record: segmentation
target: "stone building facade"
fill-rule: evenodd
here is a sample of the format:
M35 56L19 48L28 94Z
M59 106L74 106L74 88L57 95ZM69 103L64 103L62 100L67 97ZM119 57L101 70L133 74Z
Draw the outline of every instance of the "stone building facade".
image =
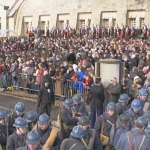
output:
M90 26L91 28L97 24L99 24L102 26L112 26L119 25L117 26L126 25L133 26L136 28L141 28L144 23L149 27L150 19L150 0L93 0L18 0L15 5L8 14L7 18L8 22L8 28L15 31L19 35L24 35L27 28L35 28L39 27L44 30L48 27L50 29L57 26L57 27L62 28L68 24L71 28L80 28L84 26Z

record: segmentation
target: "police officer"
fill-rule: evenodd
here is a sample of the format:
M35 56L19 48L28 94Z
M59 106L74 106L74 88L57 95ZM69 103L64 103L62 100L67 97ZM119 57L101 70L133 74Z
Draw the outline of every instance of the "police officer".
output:
M101 134L108 137L110 136L110 131L113 124L115 123L116 119L115 115L116 107L115 103L111 102L107 104L106 109L106 110L101 116L97 117L94 128L96 131L98 136L100 136L100 134ZM106 144L104 145L103 140L102 143L104 146L103 145L103 149L109 149L109 145L108 143L106 147Z
M115 150L132 150L130 149L137 150L144 150L149 149L149 143L146 139L145 141L144 129L147 127L148 123L148 122L145 117L140 117L136 120L135 124L135 128L134 128L131 130L125 133L122 133L122 134L119 139L115 148L117 149Z
M67 98L63 104L63 107L61 112L61 116L63 123L67 126L66 133L66 137L69 137L71 132L73 128L77 123L80 117L79 116L75 116L75 113L73 109L72 110L73 104L73 100L69 98L68 100Z
M16 150L43 150L42 146L40 144L40 138L41 140L39 133L38 132L33 130L34 131L30 131L27 135L26 144L28 144L24 147L21 147Z
M118 121L116 127L114 126L112 126L110 133L110 144L114 147L115 147L118 141L121 134L124 133L125 133L130 130L130 115L129 117L127 113L123 113L125 114L121 114L118 119Z
M95 129L91 129L89 128L90 124L90 119L86 116L82 116L79 120L78 125L81 125L84 131L85 131L83 139L87 146L89 150L101 150L102 148L102 146L101 141L96 133Z
M17 117L13 126L17 128L16 129L14 133L8 137L6 148L8 150L15 150L20 147L24 145L25 143L24 144L25 140L26 136L25 137L27 127L27 123L23 118L19 117L18 118Z
M37 122L38 114L37 113L33 111L29 111L27 114L26 119L27 124L28 122L28 131L31 131L33 129Z
M135 123L135 120L137 120L137 118L142 116L143 115L143 111L140 103L139 100L135 99L136 100L132 101L131 106L132 107L125 112L126 113L130 116L131 122L131 126L133 127Z
M72 99L73 99L74 103L74 104L73 108L76 114L78 115L78 114L82 116L84 115L88 116L88 112L86 106L82 101L81 103L81 96L79 94L75 94Z
M50 113L52 104L54 104L55 99L54 95L54 91L50 88L49 87L49 81L47 80L45 80L44 84L40 89L38 93L38 105L37 107L41 106L40 107L40 114L46 113L46 114L50 116Z
M128 102L130 99L130 98L126 93L122 93L124 94L121 94L117 104L116 105L116 114L120 116L122 114L126 111L128 110Z
M6 147L7 137L10 135L6 135L10 133L9 130L8 126L6 124L7 112L4 110L0 110L0 143L3 149L6 149L5 145Z
M11 114L9 114L9 126L13 126L14 122L15 124L15 119L18 117L22 117L23 118L25 114L25 109L26 111L24 103L20 102L19 102L15 105L14 109L15 111Z
M148 121L149 123L150 121L150 110L146 110L148 111L144 112L143 117L145 117Z
M78 125L74 127L69 138L70 139L66 139L62 142L60 150L88 150L88 148L87 148L82 140L82 139L84 136L85 131L83 129L80 125Z
M39 134L41 138L40 143L40 144L46 148L50 148L52 150L59 150L61 143L61 139L60 141L58 130L54 129L56 128L51 128L50 125L50 117L46 114L45 113L41 115L40 114L38 122L39 126L39 129L37 131Z
M103 114L103 105L105 98L104 93L104 89L101 83L101 86L100 84L101 78L96 78L95 84L94 85L90 87L90 89L89 93L90 97L89 100L90 98L91 113L91 128L93 128L96 120L96 116L99 116Z
M148 99L148 94L147 90L142 88L142 89L139 90L139 96L138 100L139 100L142 108L144 112L150 109L150 101Z

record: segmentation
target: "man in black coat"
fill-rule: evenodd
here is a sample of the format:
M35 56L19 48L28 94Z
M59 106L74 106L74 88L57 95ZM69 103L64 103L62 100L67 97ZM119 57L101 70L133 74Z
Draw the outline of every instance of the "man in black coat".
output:
M91 109L91 128L93 128L96 120L96 116L101 116L99 115L103 114L103 103L105 99L104 93L104 89L102 85L101 83L101 85L99 84L101 80L100 78L96 78L95 84L92 86L91 85L89 93L90 95L90 99L91 103L90 101Z
M46 112L46 114L50 116L50 113L52 104L54 104L54 99L55 101L54 95L54 91L49 88L49 81L47 80L45 80L43 84L44 84L40 89L38 93L38 108L40 105L41 111L40 109L40 114L42 114Z
M73 48L72 50L71 48L70 53L67 58L67 61L70 62L70 61L74 64L76 60L76 56L74 52L73 53Z

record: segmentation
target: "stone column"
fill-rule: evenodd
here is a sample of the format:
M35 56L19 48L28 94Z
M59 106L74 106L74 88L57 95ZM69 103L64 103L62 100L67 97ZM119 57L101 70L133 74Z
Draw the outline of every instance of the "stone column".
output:
M110 80L114 77L118 78L117 79L118 84L119 82L120 64L120 60L112 59L102 59L104 60L100 60L100 75L102 83L105 89L107 87L110 82ZM104 107L106 107L107 103L107 96L108 98L106 91L105 93L105 98Z
M119 72L120 64L120 60L112 59L102 59L104 60L100 60L100 76L102 79L102 81L105 87L106 86L109 84L110 80L112 77L116 77L118 82L119 82Z

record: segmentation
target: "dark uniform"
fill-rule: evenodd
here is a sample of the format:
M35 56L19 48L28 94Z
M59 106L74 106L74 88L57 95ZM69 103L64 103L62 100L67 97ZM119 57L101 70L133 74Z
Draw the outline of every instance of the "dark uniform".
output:
M108 102L106 109L107 109L101 116L97 117L94 128L95 129L98 136L99 137L100 137L100 133L101 134L108 137L110 136L110 131L112 127L112 126L115 122L116 120L116 116L115 118L114 113L111 117L108 113L109 110L114 112L116 111L116 107L115 103L111 102L109 104ZM105 143L105 141L103 142L102 140L103 148L104 149L109 150L110 148L108 147L110 147L109 143ZM103 134L102 132L103 130Z
M34 145L38 144L37 145L36 149L35 146L34 146L34 150L44 150L43 147L39 144L40 138L40 134L39 136L38 132L33 130L34 131L32 131L27 134L27 138L26 143L27 145L25 147L21 147L16 150L30 150L31 147L32 149L32 145Z
M80 114L81 116L85 115L88 116L88 112L86 106L82 101L81 103L81 96L79 94L75 94L73 98L74 102L74 104L73 108L76 114Z
M38 93L38 107L39 105L41 109L40 114L42 114L46 112L46 114L50 116L51 107L54 102L55 98L54 97L54 91L49 88L49 83L48 79L47 81L45 80L44 86L41 87Z
M8 137L10 133L11 135L11 131L10 128L4 123L6 123L5 120L7 116L7 112L4 110L0 110L0 121L1 119L0 128L0 143L2 147L2 149L6 149L7 135Z
M100 80L96 82L98 83L90 87L90 91L89 92L91 96L90 102L91 108L91 128L93 128L96 120L96 117L102 115L103 113L103 105L105 98L104 93L104 89L102 85L100 86L99 84ZM97 78L96 80L98 80Z
M128 104L127 106L129 99L130 101L130 97L125 93L122 94L122 96L121 94L117 104L116 105L116 114L120 116L122 114L126 111L128 110Z
M147 90L142 88L142 89L139 90L139 98L137 98L139 101L144 112L148 110L150 110L150 101L146 98L148 97L148 93ZM144 96L144 100L143 98Z
M84 135L84 131L82 127L79 125L77 126L75 126L72 131L70 136L69 139L66 139L62 142L60 150L88 150L88 148L86 147L81 139L82 139Z
M17 134L17 131L18 130L20 130L20 128L27 128L27 124L25 120L23 118L19 117L15 120L15 124L13 126L17 127L15 128L17 129L13 134L8 137L6 148L8 150L15 150L20 147L24 145L26 143L24 143L25 141L25 137L26 139L25 134Z
M83 139L89 149L96 150L101 150L102 148L102 144L100 139L96 133L95 129L89 129L90 121L90 119L86 116L82 116L79 120L78 125L84 126L88 127L87 128L85 131Z
M125 112L126 113L130 116L131 122L131 126L133 127L135 123L135 120L137 120L137 118L142 116L143 115L143 111L139 101L138 100L134 100L133 102L132 100L131 106L132 107ZM138 112L135 112L136 111Z
M49 125L45 130L43 130L39 128L37 131L40 136L41 140L40 138L40 144L43 146L47 141L50 136L52 129ZM60 149L61 141L58 133L57 132L56 139L55 139L53 144L52 147L49 148L52 150L59 150ZM39 124L45 125L43 124L49 124L50 119L48 115L47 114L43 114L41 115L40 116L38 121L38 125Z
M114 147L116 147L116 145L122 133L125 133L130 130L130 116L129 116L125 113L121 115L120 114L116 127L113 126L111 129L110 134L110 144ZM127 124L125 126L121 124Z
M10 127L11 127L14 132L15 128L13 127L13 123L14 124L17 117L22 117L23 119L25 112L25 106L22 102L18 102L15 106L14 108L15 110L13 113L9 114L8 122Z
M136 121L135 126L137 127L125 133L122 133L122 134L119 139L115 148L117 149L115 150L128 150L132 149L137 150L149 150L149 143L146 139L145 141L145 137L144 133L145 134L142 128L139 128L139 126L141 127L147 128L146 127L148 123L148 121L143 117L139 117ZM137 124L138 126L136 126Z
M69 137L72 130L75 125L77 124L78 120L75 116L75 113L71 107L73 106L73 100L72 99L68 99L66 100L65 100L64 104L62 105L64 105L61 113L61 117L63 122L67 127L66 132L67 135L65 136ZM70 107L70 109L68 108L66 107Z

